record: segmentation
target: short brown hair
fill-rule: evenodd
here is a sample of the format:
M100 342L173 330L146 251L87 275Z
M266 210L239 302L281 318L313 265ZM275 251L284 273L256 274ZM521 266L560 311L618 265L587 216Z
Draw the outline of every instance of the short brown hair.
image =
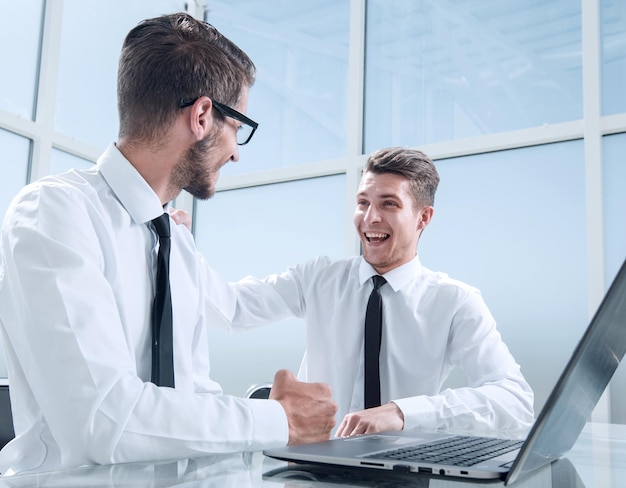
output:
M252 85L255 79L256 69L250 58L238 47L210 24L200 21L185 13L176 13L142 21L128 33L124 41L119 62L118 81L118 107L120 123L119 135L147 141L156 141L173 124L180 102L205 95L227 105L236 105L244 88Z
M370 155L362 172L370 172L379 174L386 173L400 174L409 180L415 203L416 208L434 205L435 194L440 180L438 173L431 159L423 152L415 149L400 147L392 147L379 150Z

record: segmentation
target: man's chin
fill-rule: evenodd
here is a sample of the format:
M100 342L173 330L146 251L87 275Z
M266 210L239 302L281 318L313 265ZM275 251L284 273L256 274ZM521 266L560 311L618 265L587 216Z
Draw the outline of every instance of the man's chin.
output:
M212 198L216 191L212 188L205 189L201 189L190 187L188 187L183 189L194 197L200 200L206 200Z
M363 257L367 263L368 263L373 267L375 268L380 265L380 259L378 259L373 255L370 253L363 252Z

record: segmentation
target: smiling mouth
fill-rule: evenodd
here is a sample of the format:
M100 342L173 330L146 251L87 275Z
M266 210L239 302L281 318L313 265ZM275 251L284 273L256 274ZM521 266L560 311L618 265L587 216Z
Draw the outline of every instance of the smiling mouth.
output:
M387 240L390 236L389 234L383 233L375 233L369 232L371 233L364 233L365 237L366 238L368 242L381 242Z

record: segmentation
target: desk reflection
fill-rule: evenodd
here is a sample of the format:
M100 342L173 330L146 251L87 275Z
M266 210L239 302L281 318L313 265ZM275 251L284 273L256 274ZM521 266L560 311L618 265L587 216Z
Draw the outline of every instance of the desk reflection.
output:
M86 467L56 472L35 474L22 474L10 477L0 477L0 488L73 488L77 487L156 488L174 487L197 488L395 488L405 487L420 488L498 488L504 486L503 482L476 483L463 480L389 471L343 469L319 466L289 465L284 462L265 457L261 452L210 456L167 463L139 463ZM626 477L626 425L588 424L572 450L562 459L541 469L511 486L515 488L623 488Z
M423 488L476 488L485 487L496 488L505 485L501 482L477 483L451 479L441 479L415 474L303 465L290 465L263 457L261 453L206 457L161 464L143 464L139 463L89 467L66 471L31 475L23 475L0 479L0 487L15 488L62 488L83 487L150 488L173 487L200 488L332 488L398 488L402 487ZM566 457L512 486L521 488L539 487L546 488L585 488L573 465Z
M261 453L237 453L239 454L209 456L200 458L186 459L165 463L138 463L107 465L80 468L57 472L19 475L0 479L0 488L71 488L75 487L156 488L174 487L203 488L223 488L267 486L260 475L263 458Z

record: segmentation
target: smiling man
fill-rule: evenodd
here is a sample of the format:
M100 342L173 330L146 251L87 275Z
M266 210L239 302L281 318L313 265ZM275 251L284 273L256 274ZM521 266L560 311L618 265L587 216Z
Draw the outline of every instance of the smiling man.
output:
M431 220L434 210L430 201L422 202L422 205L416 203L411 186L412 181L397 173L376 173L366 170L361 180L358 193L354 223L362 242L363 258L381 275L408 262L416 256L417 243L421 233Z
M387 148L371 154L364 169L357 193L354 223L362 244L362 255L335 261L322 257L301 264L283 273L260 280L249 277L231 285L237 308L233 321L221 321L233 329L290 317L305 318L307 325L306 352L298 378L305 381L322 381L330 384L338 406L336 435L344 436L388 430L461 428L524 429L533 421L533 393L497 330L495 321L477 289L422 266L417 253L418 239L433 217L435 193L439 182L437 170L431 160L419 150L404 148ZM382 330L379 344L375 343L374 354L379 355L376 397L371 407L366 398L370 364L365 358L367 349L366 312L374 286L378 282L382 305ZM442 390L442 386L454 367L464 370L468 387Z

